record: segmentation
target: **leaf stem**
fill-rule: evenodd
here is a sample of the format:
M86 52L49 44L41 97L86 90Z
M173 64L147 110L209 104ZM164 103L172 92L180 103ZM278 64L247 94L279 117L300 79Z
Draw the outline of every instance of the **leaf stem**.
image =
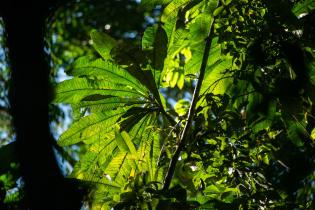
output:
M194 90L194 94L193 95L192 100L188 114L187 121L180 138L180 141L176 150L170 162L170 164L167 173L165 177L163 186L163 190L167 190L169 187L174 174L175 168L179 158L180 154L183 149L186 142L187 137L191 127L195 113L197 102L199 97L200 91L205 74L206 67L208 62L209 55L211 47L211 39L214 32L213 21L214 23L214 17L213 19L210 27L210 31L206 39L205 48L203 55L202 63L200 69L200 73L197 84Z

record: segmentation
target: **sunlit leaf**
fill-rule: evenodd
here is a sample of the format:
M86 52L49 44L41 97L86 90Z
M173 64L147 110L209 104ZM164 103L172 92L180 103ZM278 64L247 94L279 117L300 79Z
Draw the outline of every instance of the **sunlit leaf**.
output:
M315 1L313 0L303 0L305 1L300 1L294 5L294 8L293 6L292 12L298 17L303 14L307 14L311 11L315 9Z
M115 133L115 138L118 146L121 152L127 152L131 154L135 154L136 153L136 149L133 143L132 142L130 137L128 133L124 131L119 132L119 125L118 128L116 126Z
M112 130L120 117L125 113L125 109L117 109L119 110L109 111L105 113L91 114L87 116L72 124L70 128L65 132L61 136L58 142L59 145L64 146L75 144L81 141L87 140L93 137L96 141L99 137L99 135L104 136L102 135Z
M116 44L116 41L108 35L97 31L98 30L92 30L90 34L91 38L93 42L93 46L95 49L105 60L110 59L111 59L110 53Z

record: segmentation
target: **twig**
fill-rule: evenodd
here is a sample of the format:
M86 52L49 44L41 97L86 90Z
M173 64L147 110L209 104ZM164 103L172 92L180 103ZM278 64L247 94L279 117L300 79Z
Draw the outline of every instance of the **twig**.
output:
M157 161L157 166L159 163L161 158L164 151L165 147L166 140L168 140L176 128L182 121L181 119L180 121L178 121L176 125L174 125L169 133L165 139L165 141L164 141L161 149L160 154Z

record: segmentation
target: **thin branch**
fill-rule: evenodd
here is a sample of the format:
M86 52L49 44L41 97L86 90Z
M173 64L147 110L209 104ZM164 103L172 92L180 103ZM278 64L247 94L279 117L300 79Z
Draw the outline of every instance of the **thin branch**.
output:
M311 113L308 113L308 116L313 119L315 119L315 115L314 117Z
M213 87L212 91L217 87L218 83L222 80L230 78L233 78L233 76L225 76L223 77L222 77L213 82L204 92L202 92L204 93L199 96L202 97L206 94L207 94L209 90Z
M167 140L169 139L176 128L182 121L183 120L179 120L176 125L174 125L169 133L165 139L161 148L160 154L157 161L157 165L159 165L160 160L165 149L165 145Z
M63 158L67 161L68 161L71 166L74 166L76 162L72 156L67 153L64 149L65 148L60 147L57 143L55 139L51 138L50 140L54 148L59 152L62 157Z
M290 113L289 113L291 116L296 122L298 124L302 127L306 135L310 138L311 138L311 135L306 128L297 118L294 114Z
M196 105L199 97L200 91L205 74L206 67L208 62L209 55L211 47L211 39L214 32L214 28L213 24L214 20L213 18L210 28L211 26L210 31L206 39L205 48L203 55L202 63L200 69L200 73L197 84L195 88L190 107L188 114L187 122L183 130L182 135L181 135L179 144L170 162L170 164L166 175L164 181L163 190L167 190L169 187L174 174L175 168L179 158L180 154L183 149L186 142L186 139L190 130L195 114Z
M214 86L213 89L213 91L216 87L218 83L219 82L224 79L231 78L234 76L224 76L226 77L222 77L218 79L211 84L199 97L200 99L203 98L201 102L203 103L205 99L205 97L204 97L212 87L213 86Z

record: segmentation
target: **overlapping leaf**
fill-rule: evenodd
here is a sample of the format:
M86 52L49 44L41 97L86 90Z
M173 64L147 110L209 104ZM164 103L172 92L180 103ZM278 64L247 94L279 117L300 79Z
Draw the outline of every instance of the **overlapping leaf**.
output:
M96 80L85 78L76 78L78 77L72 79L64 81L57 86L56 91L56 95L55 102L60 103L65 103L74 104L79 102L85 98L92 95L115 96L131 98L140 98L146 96L141 93L127 86L116 84L103 80Z
M140 81L139 81L128 72L128 71L109 61L105 61L102 59L98 59L94 61L88 62L87 62L85 57L78 59L74 64L72 72L71 70L71 75L77 77L82 77L82 76L94 78L101 80L105 80L111 82L115 84L119 84L129 86L141 92L146 93L146 88L142 85Z
M164 59L166 58L167 54L167 42L168 44L167 35L166 33L160 24L157 26L148 27L144 33L142 40L142 48L145 50L149 50L153 51L152 54L152 60L153 68L156 70L162 70L164 65Z
M113 38L106 34L98 32L97 30L92 30L91 34L91 38L93 42L93 46L96 51L106 60L111 59L110 51L116 46L116 42Z
M168 4L164 10L162 15L161 17L161 21L165 23L166 22L171 19L172 19L177 16L178 12L178 10L190 2L190 0L173 0Z
M83 100L76 104L77 107L80 108L88 108L90 112L94 113L99 112L103 112L109 110L113 110L119 108L125 107L129 107L133 105L142 105L147 103L149 103L144 100L142 100L134 98L114 97L104 97L104 99L94 100Z
M112 130L118 119L125 113L126 109L119 109L115 110L109 111L102 113L96 113L98 114L93 113L87 116L82 118L76 122L72 124L70 128L62 134L58 142L59 145L64 146L74 144L79 142L93 139L97 140L100 136L103 137L107 133Z

